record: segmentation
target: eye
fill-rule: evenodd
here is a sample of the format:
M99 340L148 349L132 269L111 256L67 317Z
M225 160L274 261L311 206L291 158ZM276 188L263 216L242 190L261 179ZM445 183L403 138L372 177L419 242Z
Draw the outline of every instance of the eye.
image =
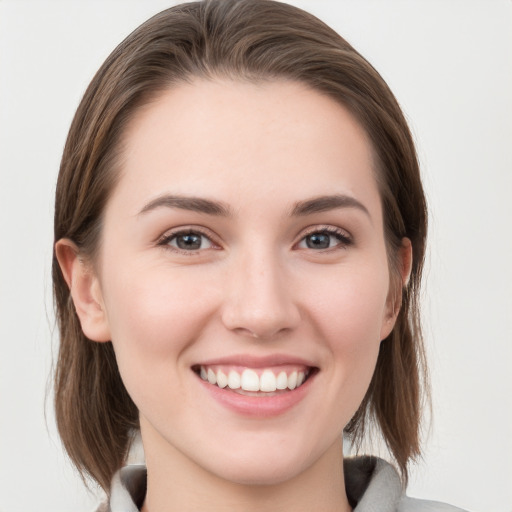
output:
M157 244L161 246L167 246L180 252L192 252L207 249L211 249L215 246L209 237L199 231L191 230L186 230L182 231L176 232L164 236Z
M298 244L298 248L305 249L323 250L335 248L335 247L344 248L352 244L352 239L346 232L338 228L324 228L313 231L304 236Z

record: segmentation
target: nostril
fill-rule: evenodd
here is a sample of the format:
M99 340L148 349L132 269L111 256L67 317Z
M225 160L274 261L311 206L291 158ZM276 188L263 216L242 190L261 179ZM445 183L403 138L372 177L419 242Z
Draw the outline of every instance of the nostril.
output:
M271 340L283 335L287 332L291 331L291 328L287 327L270 328L266 329L262 328L258 329L253 329L245 327L238 327L233 330L235 333L245 337L263 341L266 340Z
M243 336L261 340L273 338L283 332L293 330L300 325L301 316L298 307L293 298L287 291L291 288L281 281L278 275L267 275L259 282L253 284L254 278L247 277L246 281L252 281L237 289L233 294L226 297L222 307L221 318L223 323L226 328Z

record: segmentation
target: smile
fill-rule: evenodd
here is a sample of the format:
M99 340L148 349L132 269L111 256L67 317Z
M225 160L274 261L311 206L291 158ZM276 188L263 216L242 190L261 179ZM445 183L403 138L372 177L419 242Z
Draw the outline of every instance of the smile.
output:
M245 392L254 393L273 393L277 391L284 391L293 390L301 386L306 381L310 374L312 369L305 366L287 366L267 368L247 368L233 367L221 365L201 365L195 370L202 380L220 388L226 388L241 393Z

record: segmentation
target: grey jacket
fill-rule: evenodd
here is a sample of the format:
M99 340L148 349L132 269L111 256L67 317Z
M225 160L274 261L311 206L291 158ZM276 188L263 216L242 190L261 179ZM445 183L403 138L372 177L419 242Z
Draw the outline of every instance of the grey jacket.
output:
M345 459L344 466L346 490L349 501L355 512L465 512L458 508L438 502L414 499L406 496L403 491L400 479L395 469L390 464L379 458L365 456ZM101 505L97 512L138 512L144 498L146 490L146 469L144 465L130 465L121 469L114 477L111 490L110 501Z

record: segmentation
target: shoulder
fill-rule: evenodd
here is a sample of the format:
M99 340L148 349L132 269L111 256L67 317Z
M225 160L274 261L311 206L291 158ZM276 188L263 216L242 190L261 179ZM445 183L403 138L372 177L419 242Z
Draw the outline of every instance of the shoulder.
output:
M109 512L109 506L107 502L103 502L96 508L94 512Z
M344 464L346 490L349 501L354 508L354 512L374 512L378 510L382 512L464 512L463 510L443 503L416 499L406 496L400 479L394 467L385 461L376 457L363 456L345 459Z
M466 512L459 508L443 503L435 501L429 501L417 499L412 498L404 496L400 501L398 507L397 512Z
M141 507L146 493L147 477L146 466L138 464L130 464L120 469L113 477L108 500L100 505L94 512L139 512L139 508Z

